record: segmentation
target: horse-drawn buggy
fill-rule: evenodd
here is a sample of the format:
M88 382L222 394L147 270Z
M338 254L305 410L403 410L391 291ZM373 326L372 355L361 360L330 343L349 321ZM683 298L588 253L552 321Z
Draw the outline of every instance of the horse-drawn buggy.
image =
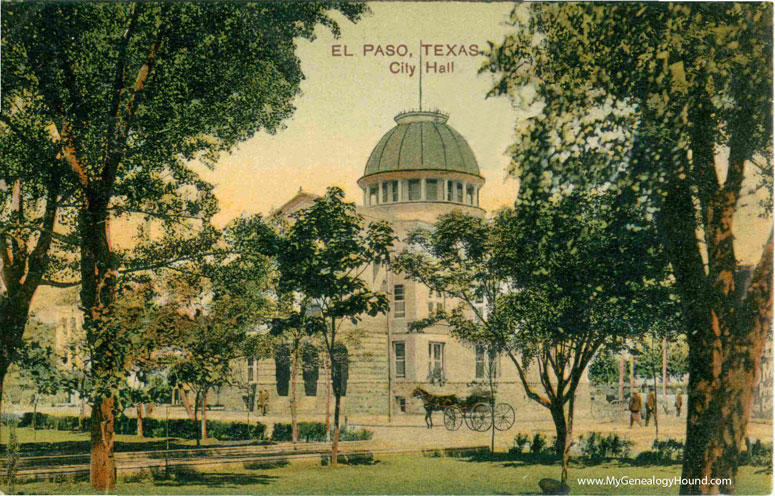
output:
M495 429L503 431L510 429L515 421L515 413L513 407L506 403L496 403L493 413L492 403L492 397L488 391L477 391L462 400L455 395L434 395L417 386L412 395L422 399L426 413L425 418L427 427L432 428L432 412L437 411L443 411L444 425L449 431L457 431L464 422L468 428L474 431L484 432L489 430L494 425Z

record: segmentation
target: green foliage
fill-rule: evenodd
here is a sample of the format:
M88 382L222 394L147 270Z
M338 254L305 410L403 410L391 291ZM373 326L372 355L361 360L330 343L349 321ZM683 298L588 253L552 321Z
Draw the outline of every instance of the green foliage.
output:
M23 165L22 170L2 179L26 178L29 171L50 170L53 174L33 177L32 182L50 182L49 194L56 198L60 192L77 209L80 238L73 241L81 247L81 295L96 398L112 397L125 375L126 342L110 324L119 270L130 264L133 271L151 270L159 263L128 263L124 253L112 249L108 224L119 216L154 218L172 235L147 253L163 254L168 265L181 259L180 249L201 248L199 243L174 242L192 237L191 232L209 232L209 220L218 209L212 189L190 165L197 161L211 168L220 154L261 131L276 132L295 109L293 103L303 76L296 53L297 39L314 40L316 26L322 24L338 34L338 25L328 14L333 7L350 20L357 20L366 9L363 4L192 4L109 3L101 4L2 5L3 72L2 77L2 136L13 132L13 166ZM31 295L42 278L35 274L25 292ZM29 162L30 152L42 142L41 153ZM49 250L44 245L35 256L44 257ZM18 141L33 142L21 150ZM64 185L54 180L59 177L69 178Z
M539 433L535 433L530 443L530 452L533 454L541 454L546 450L547 446L547 438L545 434Z
M640 465L667 465L680 463L683 457L684 443L670 438L660 441L654 440L651 450L641 452L635 457L634 462Z
M305 442L326 442L326 430L325 423L319 422L298 422L299 436L299 440ZM340 441L347 441L370 440L374 434L370 431L365 429L353 429L348 427L341 430L340 437ZM276 423L273 427L271 440L277 442L288 442L292 441L292 425L285 423Z
M620 356L607 349L601 349L595 356L590 363L588 372L588 376L591 383L595 386L609 385L618 383L620 374ZM625 366L624 382L629 381L629 366Z
M612 433L605 436L598 432L591 432L580 436L579 440L581 453L591 461L597 463L612 458L625 458L629 456L633 442L625 437L615 433Z
M752 442L746 437L746 449L741 452L740 457L740 464L753 466L768 467L769 471L772 472L773 452L773 444L770 442L762 442L759 438Z
M20 451L20 446L16 429L17 425L16 421L10 421L6 423L8 430L8 438L6 446L6 491L10 494L15 494L16 492L15 486L16 480L16 474L18 467Z
M519 454L523 453L524 449L530 444L530 437L527 433L520 432L515 436L513 440L512 445L509 449L509 454Z
M387 295L381 291L372 291L361 276L370 264L386 261L394 239L392 228L385 222L372 222L365 226L353 203L343 202L344 192L339 188L331 186L323 197L317 198L311 206L292 214L292 224L286 229L274 229L259 219L249 220L252 235L246 237L258 252L274 259L278 276L277 292L281 295L293 295L288 313L272 323L276 333L283 334L290 330L323 339L332 365L332 381L334 393L337 399L345 393L346 362L341 359L343 351L339 328L344 321L356 326L363 315L375 316L388 310L389 306Z
M200 426L189 419L160 419L146 416L143 420L143 437L158 438L171 437L186 439L196 439L199 432ZM221 440L261 440L266 438L266 425L258 422L252 423L248 426L245 422L228 422L207 420L208 433L211 437ZM36 412L35 417L38 428L56 430L90 432L90 418L81 419L76 416L69 416L53 415ZM117 434L130 435L137 435L137 418L120 415L115 418L114 429ZM32 425L33 413L25 412L19 426L27 427Z

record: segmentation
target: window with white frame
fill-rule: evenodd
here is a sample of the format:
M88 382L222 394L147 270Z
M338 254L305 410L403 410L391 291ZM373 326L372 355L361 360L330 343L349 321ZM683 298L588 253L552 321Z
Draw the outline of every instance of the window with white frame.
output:
M489 369L491 368L493 378L499 377L500 373L499 360L499 356L496 354L488 356L485 345L476 345L475 354L475 375L476 379L487 379Z
M438 342L431 342L429 345L429 374L433 377L443 377L444 373L444 343Z
M393 293L394 299L394 316L397 318L404 318L406 314L405 299L405 289L403 285L394 285L394 289Z
M394 354L394 369L395 377L400 378L404 378L406 375L406 350L405 343L401 341L393 342Z

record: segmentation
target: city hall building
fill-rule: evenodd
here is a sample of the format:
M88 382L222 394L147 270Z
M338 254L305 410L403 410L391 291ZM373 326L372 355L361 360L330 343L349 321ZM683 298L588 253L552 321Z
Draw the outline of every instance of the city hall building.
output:
M465 346L452 338L445 326L437 325L419 333L409 331L409 324L442 309L449 309L457 303L419 283L389 271L385 264L373 264L362 275L372 289L389 293L390 312L374 317L365 316L357 326L350 326L358 337L341 350L347 357L345 395L342 400L344 415L398 415L424 412L421 401L410 394L419 385L432 393L465 396L485 384L487 371L485 352L480 348ZM474 153L464 137L448 124L448 115L435 111L413 111L397 114L394 126L380 139L367 159L364 172L358 183L363 193L363 203L356 208L366 221L383 220L390 222L399 240L403 240L410 231L417 228L430 228L439 215L458 210L468 215L485 216L485 211L480 206L480 196L484 183ZM289 412L290 390L290 361L286 350L280 350L274 360L247 360L245 375L258 391L269 392L268 413L284 415ZM297 409L302 414L321 414L326 412L328 368L317 350L303 349L297 379ZM514 366L507 357L500 357L496 366L498 401L511 403L516 409L529 406ZM314 195L301 191L272 215L289 215L312 204ZM236 408L236 397L230 393L231 400L221 397L227 409ZM242 395L243 408L256 400ZM394 250L400 251L404 246L399 242Z

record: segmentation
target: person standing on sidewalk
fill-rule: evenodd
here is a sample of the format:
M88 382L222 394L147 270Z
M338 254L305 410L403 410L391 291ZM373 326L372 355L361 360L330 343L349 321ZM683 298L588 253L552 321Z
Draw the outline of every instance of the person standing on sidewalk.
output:
M678 388L676 394L675 404L676 412L676 416L680 417L681 415L682 401L682 392L680 388Z
M656 403L656 397L655 392L652 388L647 397L645 426L649 426L649 421L653 416L655 422L657 421L656 416L657 416Z
M640 415L640 411L642 407L642 400L640 395L638 391L633 391L629 404L629 409L631 413L630 418L630 428L633 428L633 423L637 422L639 426L642 426Z

